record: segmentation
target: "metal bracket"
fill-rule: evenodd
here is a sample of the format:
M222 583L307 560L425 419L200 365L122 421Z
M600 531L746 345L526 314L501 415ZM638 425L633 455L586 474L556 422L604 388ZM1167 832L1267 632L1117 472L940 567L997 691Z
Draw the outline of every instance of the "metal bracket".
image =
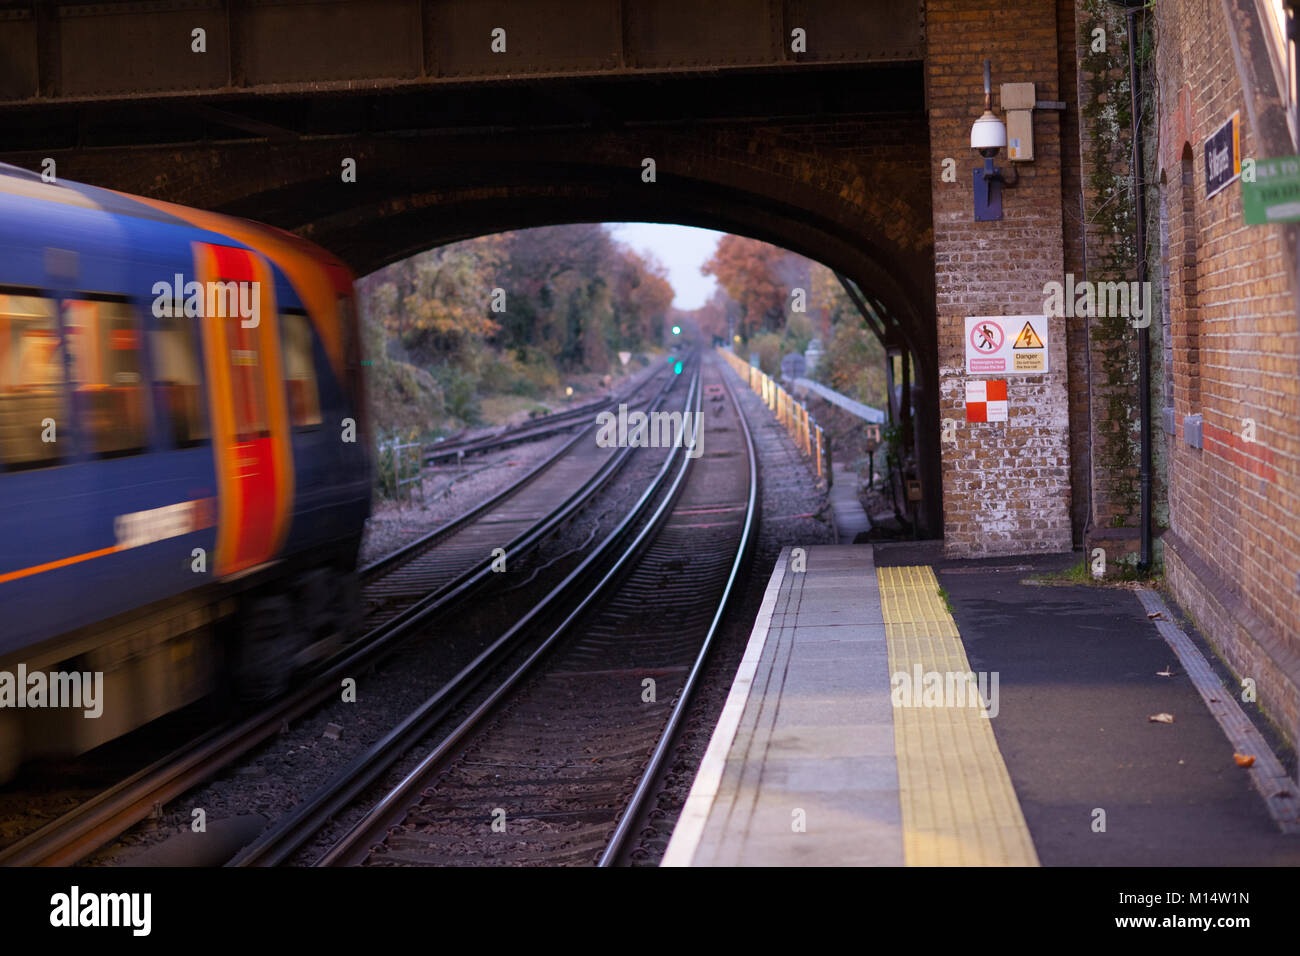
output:
M1001 168L992 166L992 159L986 159L984 166L973 169L974 193L974 221L996 221L1002 219L1002 185Z

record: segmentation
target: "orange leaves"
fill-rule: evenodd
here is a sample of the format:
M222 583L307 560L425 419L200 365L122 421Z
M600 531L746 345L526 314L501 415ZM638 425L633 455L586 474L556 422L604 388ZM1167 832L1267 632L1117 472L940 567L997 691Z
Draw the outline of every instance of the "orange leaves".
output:
M742 307L742 315L737 332L746 337L760 330L778 328L785 310L789 289L780 280L778 269L783 260L792 254L778 247L737 235L726 235L720 240L713 256L701 269L704 274L715 276L726 293Z

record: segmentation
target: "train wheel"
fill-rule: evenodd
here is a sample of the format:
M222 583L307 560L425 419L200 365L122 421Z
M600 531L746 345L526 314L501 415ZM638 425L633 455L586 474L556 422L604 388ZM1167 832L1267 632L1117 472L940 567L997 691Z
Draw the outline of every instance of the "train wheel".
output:
M241 697L250 700L266 700L277 696L287 688L294 669L294 656L298 649L300 632L294 621L291 604L286 596L276 595L253 600L241 616L238 658L235 676L236 686Z

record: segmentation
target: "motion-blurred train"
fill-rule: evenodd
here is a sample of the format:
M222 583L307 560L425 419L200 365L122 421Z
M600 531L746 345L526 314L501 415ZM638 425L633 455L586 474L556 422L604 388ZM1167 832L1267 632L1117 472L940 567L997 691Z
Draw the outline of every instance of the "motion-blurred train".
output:
M357 614L356 559L370 500L372 471L352 274L340 261L296 236L255 223L41 176L0 163L0 781L28 756L82 752L221 688L252 698L269 697L340 639ZM103 674L101 717L72 706L49 708L56 688L38 675Z

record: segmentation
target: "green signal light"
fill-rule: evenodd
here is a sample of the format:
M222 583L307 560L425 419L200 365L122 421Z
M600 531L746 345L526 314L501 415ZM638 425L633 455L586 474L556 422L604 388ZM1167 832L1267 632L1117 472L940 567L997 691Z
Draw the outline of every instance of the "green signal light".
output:
M680 325L674 325L672 328L672 334L676 335L680 334L681 330Z
M674 368L675 374L681 375L683 368L683 363L680 361L676 361Z

